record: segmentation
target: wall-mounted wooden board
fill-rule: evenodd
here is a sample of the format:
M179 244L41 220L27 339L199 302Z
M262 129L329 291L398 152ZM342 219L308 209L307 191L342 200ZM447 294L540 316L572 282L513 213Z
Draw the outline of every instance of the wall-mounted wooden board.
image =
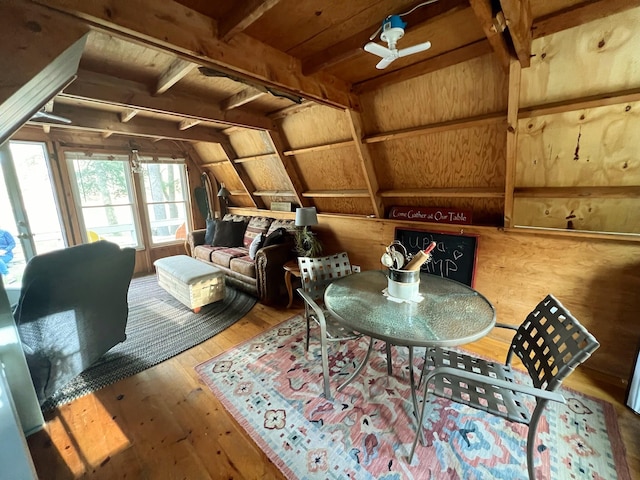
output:
M629 233L640 234L640 198L573 198L569 199L565 198L516 198L514 204L514 212L515 226L531 226L548 228L616 233Z
M537 39L532 44L531 67L522 70L522 85L520 99L520 108L524 107L609 92L618 91L640 86L640 28L640 7Z
M508 78L493 54L484 56L419 77L385 87L362 95L361 100L365 130L367 134L380 133L427 125L454 119L459 119L507 110Z
M622 104L518 120L518 154L516 172L516 187L602 186L640 186L640 101Z
M352 139L346 113L342 110L319 105L304 109L298 113L282 118L279 122L287 143L290 149L298 149L341 142Z

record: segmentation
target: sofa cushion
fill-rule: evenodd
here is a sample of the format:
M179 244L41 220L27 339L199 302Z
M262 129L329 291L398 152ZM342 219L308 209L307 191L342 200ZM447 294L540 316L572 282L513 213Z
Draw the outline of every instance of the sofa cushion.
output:
M213 264L222 266L230 269L230 261L235 258L246 256L248 257L248 249L241 247L235 248L223 248L212 251L211 256L211 261Z
M296 229L295 222L294 220L275 219L270 225L266 235L269 235L279 228L285 228L288 232L294 233Z
M248 256L240 256L242 257L237 257L230 260L230 269L233 271L252 278L256 278L255 261Z
M213 239L212 246L238 247L242 246L247 223L243 222L227 221L216 221L215 233Z
M246 248L250 248L250 246L254 239L258 234L265 234L273 220L272 218L264 217L259 217L257 216L250 219L246 229L244 235L243 243Z
M263 245L265 237L263 233L259 233L254 239L249 247L249 255L252 260L255 259L257 252Z
M223 218L222 220L225 221L248 222L251 218L252 217L246 216L227 213Z
M208 245L199 245L194 247L193 253L193 257L199 260L202 260L207 262L211 262L211 254L214 249L215 248Z

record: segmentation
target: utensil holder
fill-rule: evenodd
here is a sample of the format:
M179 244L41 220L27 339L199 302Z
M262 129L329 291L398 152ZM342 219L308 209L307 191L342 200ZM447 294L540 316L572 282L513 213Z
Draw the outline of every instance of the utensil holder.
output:
M419 294L420 274L420 270L412 271L389 268L388 271L388 287L387 291L390 296L405 300L414 300Z

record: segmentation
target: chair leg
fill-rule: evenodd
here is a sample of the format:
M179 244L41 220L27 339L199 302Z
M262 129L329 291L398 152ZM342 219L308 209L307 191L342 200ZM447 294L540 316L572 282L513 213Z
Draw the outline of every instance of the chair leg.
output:
M547 402L546 400L538 400L538 402L530 420L527 438L527 463L529 480L535 480L534 454L535 446L535 440L539 421Z
M388 342L386 342L386 347L385 345L387 360L387 372L390 377L392 374L392 363L391 344Z
M307 353L309 351L310 339L310 320L308 316L306 316L306 349Z
M321 333L321 354L322 358L323 374L324 394L327 400L332 400L330 389L329 376L328 350L327 341L325 335Z
M433 405L431 401L427 402L429 395L428 382L425 386L425 389L423 399L422 410L421 408L416 429L416 433L408 459L410 465L414 455L418 440L420 438L423 444L426 444L426 440L424 436L423 429L423 424L426 412L431 413L432 407Z

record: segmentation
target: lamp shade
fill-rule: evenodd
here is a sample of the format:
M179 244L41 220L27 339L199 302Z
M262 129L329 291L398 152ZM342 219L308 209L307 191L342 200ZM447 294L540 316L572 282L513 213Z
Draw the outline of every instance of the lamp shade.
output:
M304 207L296 209L295 224L297 226L308 226L317 225L318 223L316 208L314 207Z

